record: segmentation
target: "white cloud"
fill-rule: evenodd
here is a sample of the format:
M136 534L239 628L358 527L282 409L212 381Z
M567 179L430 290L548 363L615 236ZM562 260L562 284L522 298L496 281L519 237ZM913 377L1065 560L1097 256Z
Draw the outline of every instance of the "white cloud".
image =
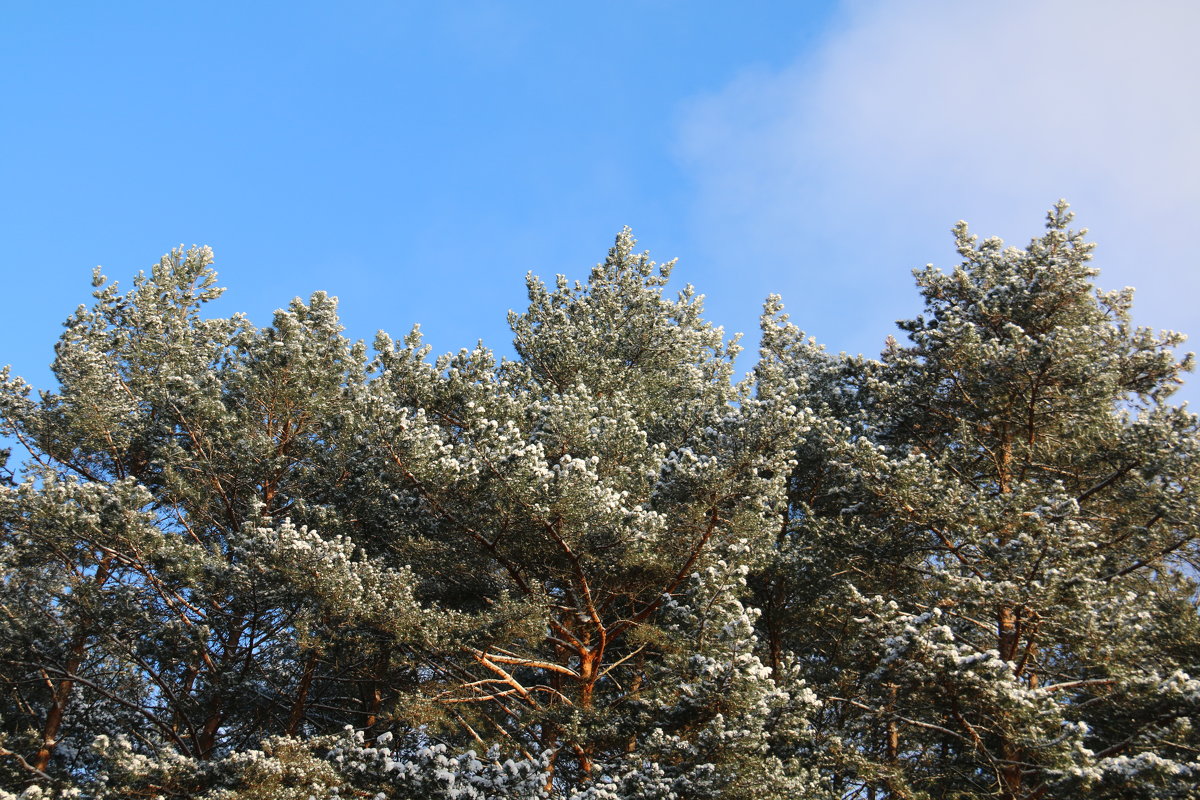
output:
M870 351L895 317L915 311L907 269L930 261L949 266L948 227L962 217L978 232L1023 242L1039 232L1040 215L1058 196L1069 198L1097 240L1102 286L1137 285L1139 321L1200 335L1200 265L1192 245L1200 210L1200 49L1193 43L1200 26L1200 2L1108 2L1102 1L971 3L922 0L849 4L821 48L780 71L753 70L687 107L681 128L680 154L697 185L696 223L717 257L770 264L755 273L812 317L811 332L825 339L820 323L858 326L833 344ZM797 263L804 271L780 271L779 263Z

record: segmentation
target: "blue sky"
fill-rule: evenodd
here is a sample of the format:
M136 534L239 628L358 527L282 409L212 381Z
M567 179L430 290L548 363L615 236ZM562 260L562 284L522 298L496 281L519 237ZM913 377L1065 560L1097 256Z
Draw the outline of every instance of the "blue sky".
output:
M1138 321L1200 334L1200 267L1191 244L1200 210L1200 115L1195 84L1200 65L1189 38L1200 24L1200 6L1190 2L825 2L715 2L649 0L601 4L509 2L6 3L0 11L0 245L2 362L43 387L61 322L89 293L93 265L123 283L178 243L212 245L226 294L214 312L246 311L260 325L289 300L322 288L339 297L349 335L369 340L380 327L399 337L418 321L437 352L484 342L507 353L506 310L523 307L525 272L583 278L625 224L658 259L680 258L675 278L708 295L708 316L728 330L753 334L763 296L779 291L799 325L834 350L875 353L897 319L919 311L909 271L928 262L953 266L948 228L963 217L979 231L1022 243L1039 232L1044 211L1060 196L1070 199L1098 242L1103 286L1138 286Z

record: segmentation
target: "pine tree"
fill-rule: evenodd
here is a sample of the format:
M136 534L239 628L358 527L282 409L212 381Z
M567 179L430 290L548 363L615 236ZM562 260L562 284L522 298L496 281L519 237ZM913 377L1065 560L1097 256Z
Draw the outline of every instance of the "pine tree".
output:
M17 439L30 455L21 484L3 490L3 607L8 618L1 635L4 738L8 786L47 776L63 784L102 777L105 766L92 744L98 734L126 736L137 758L209 761L256 745L268 733L298 733L299 711L311 698L312 640L337 652L346 629L364 626L366 603L395 630L416 614L406 574L358 560L333 523L324 539L292 525L287 518L331 520L323 500L342 477L330 464L341 438L352 434L345 411L363 377L363 352L340 337L333 302L321 294L277 313L274 326L257 331L242 318L202 319L201 306L218 295L207 249L173 252L124 294L96 274L96 303L68 319L53 368L61 388L32 400L28 385L5 372L0 398L5 434ZM332 713L331 726L352 723L354 709ZM392 587L392 597L375 598L380 586ZM201 784L177 787L185 795Z
M645 699L675 692L690 662L663 658L679 648L693 657L725 642L674 634L662 621L666 603L712 562L715 549L746 540L752 554L770 537L770 509L779 493L787 455L776 443L794 436L804 422L790 405L750 399L730 384L736 345L700 318L700 300L688 287L674 302L661 296L672 265L655 266L625 231L585 285L559 278L555 290L529 278L530 311L509 316L520 361L498 364L482 347L428 364L415 333L401 349L382 338L367 401L378 427L362 444L363 485L354 490L369 506L353 512L373 530L367 549L412 567L422 578L420 597L455 616L457 647L419 654L432 673L409 702L443 707L439 735L514 746L531 758L553 751L548 789L593 785L612 763L625 764L663 724ZM683 746L659 764L674 775L691 763ZM704 717L697 709L687 736L699 736Z
M840 787L858 784L890 796L1025 798L1085 794L1120 797L1191 797L1197 773L1195 717L1199 643L1194 582L1187 577L1197 555L1197 418L1165 402L1192 361L1172 355L1183 337L1131 327L1131 291L1098 294L1092 287L1091 249L1061 203L1050 213L1047 233L1024 249L1006 248L996 238L977 243L962 223L954 230L963 264L948 275L931 267L916 273L927 314L902 324L911 344L891 344L880 361L827 357L770 307L763 368L777 385L783 378L826 418L819 437L800 448L780 561L761 578L768 631L789 630L785 645L809 657L809 676L829 703L829 756Z

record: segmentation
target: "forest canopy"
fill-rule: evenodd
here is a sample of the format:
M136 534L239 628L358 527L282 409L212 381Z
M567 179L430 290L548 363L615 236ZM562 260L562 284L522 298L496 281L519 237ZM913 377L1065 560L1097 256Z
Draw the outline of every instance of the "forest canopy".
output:
M71 314L54 354L55 388L37 392L7 369L0 372L0 433L12 444L0 489L0 798L548 798L578 800L749 798L1189 798L1200 780L1200 624L1195 576L1200 565L1200 436L1196 416L1170 399L1193 360L1177 353L1185 337L1132 325L1132 290L1098 291L1091 245L1060 202L1040 236L1021 249L954 227L960 265L915 271L919 310L875 358L829 353L792 323L776 295L765 302L757 362L738 379L739 342L703 319L700 294L665 292L674 263L654 264L626 229L585 281L528 279L529 308L510 314L515 360L481 346L432 359L416 328L399 342L380 332L371 347L344 338L335 300L321 292L278 311L269 327L203 313L220 291L207 247L173 251L124 291L96 271L94 303Z

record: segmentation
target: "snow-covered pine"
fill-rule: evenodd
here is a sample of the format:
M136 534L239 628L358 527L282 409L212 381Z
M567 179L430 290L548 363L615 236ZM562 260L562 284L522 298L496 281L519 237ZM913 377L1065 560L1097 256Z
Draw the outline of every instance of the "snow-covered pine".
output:
M911 344L890 343L880 361L826 355L789 324L776 302L767 307L760 391L794 391L823 418L798 450L778 557L758 578L758 597L772 650L793 650L806 665L804 676L825 703L825 757L837 791L903 796L1095 797L1192 797L1199 775L1196 695L1189 693L1200 666L1196 589L1199 438L1195 416L1165 402L1192 361L1173 354L1182 336L1134 328L1128 319L1132 292L1098 293L1092 284L1091 249L1061 203L1050 213L1047 233L1022 250L991 239L978 244L962 223L954 230L964 263L948 275L930 267L916 274L927 313L901 325Z
M664 293L673 264L655 265L625 230L585 282L528 280L529 309L510 315L517 360L500 360L482 344L432 360L417 328L399 343L380 333L373 353L343 338L332 297L295 300L261 330L242 317L206 319L202 306L220 294L207 249L172 252L124 293L97 273L95 303L74 313L55 352L59 390L34 396L21 379L0 374L0 430L30 454L0 491L0 798L440 798L581 800L904 797L1191 797L1197 779L1200 631L1195 601L1197 421L1166 401L1184 368L1171 351L1182 339L1132 328L1129 292L1095 295L1088 246L1059 206L1047 234L1022 251L957 232L963 266L917 274L927 308L877 360L830 355L789 322L778 297L767 300L759 365L735 385L736 341L703 320L699 295Z
M410 565L422 581L417 595L460 619L459 647L422 652L423 679L404 704L428 709L430 731L466 747L474 737L534 756L551 751L551 789L567 792L595 783L602 765L638 752L655 727L634 713L643 696L681 680L662 671L667 648L674 646L664 628L663 610L672 597L684 591L691 575L710 566L714 548L745 539L761 551L773 535L772 509L779 504L788 451L778 443L796 438L805 418L788 405L745 398L730 383L735 345L699 317L699 299L688 288L674 301L662 296L670 265L660 267L638 253L627 230L584 285L560 278L554 291L530 277L530 311L510 316L520 361L499 364L481 347L427 364L415 333L401 348L384 339L366 393L374 428L361 439L361 481L346 503L368 532L360 541L379 557Z

